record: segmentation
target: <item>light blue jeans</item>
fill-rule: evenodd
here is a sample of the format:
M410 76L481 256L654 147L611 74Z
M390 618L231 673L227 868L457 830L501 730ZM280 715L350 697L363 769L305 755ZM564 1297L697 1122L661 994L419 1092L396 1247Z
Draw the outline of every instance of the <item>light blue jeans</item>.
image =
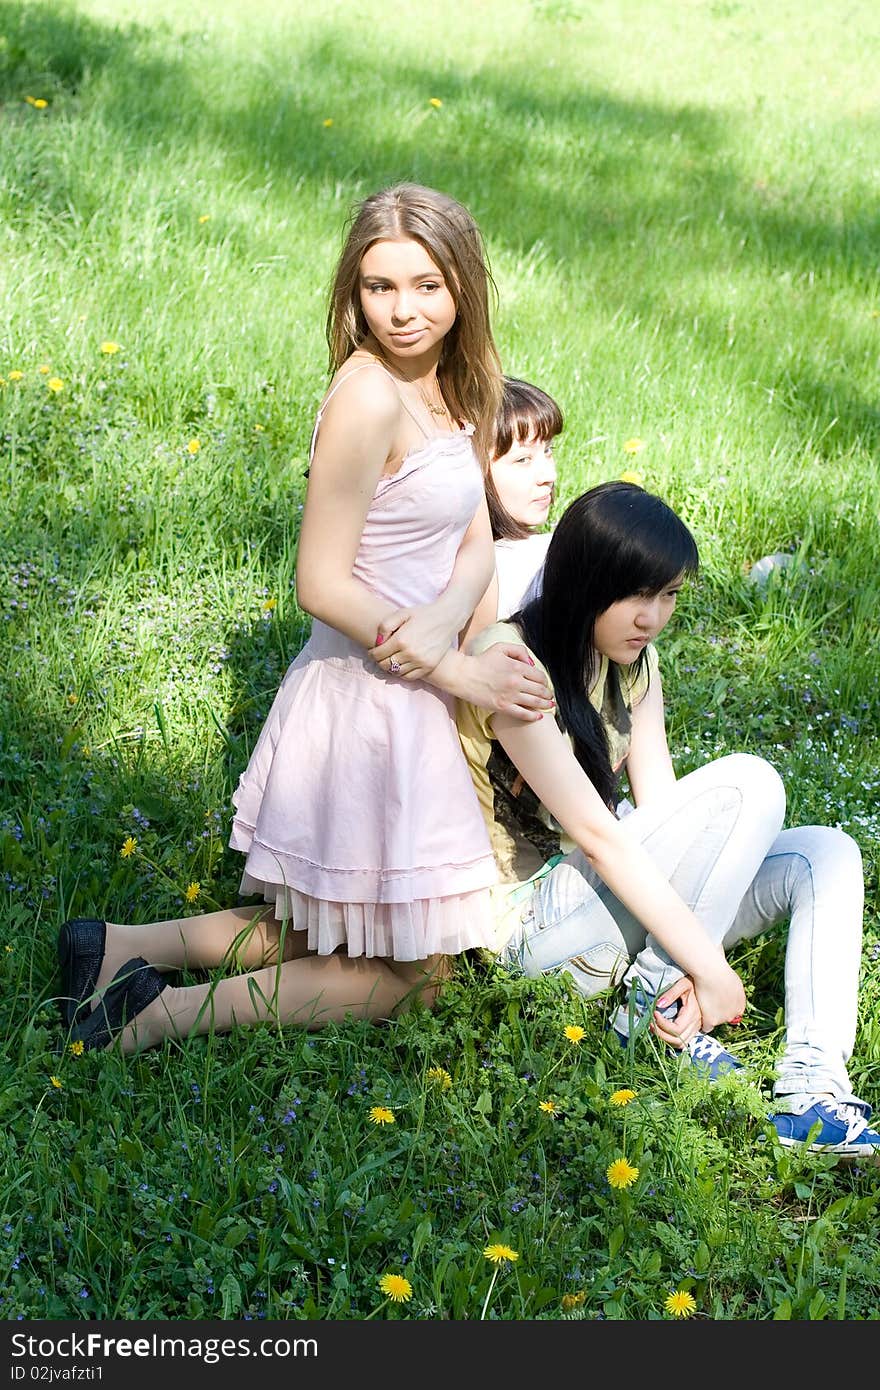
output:
M728 948L789 919L785 958L785 1045L774 1087L774 1095L799 1098L819 1092L866 1106L853 1095L847 1069L855 1039L864 893L860 850L851 838L837 829L814 826L782 830L786 796L779 776L767 762L748 754L724 756L680 779L667 797L622 816L622 828L640 842L713 939ZM520 922L500 958L530 976L557 970L568 972L583 995L592 996L621 981L639 997L655 997L684 973L601 880L578 849L544 875L523 902ZM623 1035L629 1032L628 1010L621 1006L613 1024Z

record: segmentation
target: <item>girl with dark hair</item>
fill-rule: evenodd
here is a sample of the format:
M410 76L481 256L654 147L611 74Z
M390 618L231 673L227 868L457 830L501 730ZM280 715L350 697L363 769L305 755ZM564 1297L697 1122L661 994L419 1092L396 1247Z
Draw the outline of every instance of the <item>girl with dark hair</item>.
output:
M565 427L562 412L555 400L537 386L516 378L504 377L500 407L496 415L485 486L495 552L496 578L475 614L469 631L474 634L480 626L518 611L543 563L552 532L543 529L555 496L556 466L553 450L555 440Z
M74 1041L102 1048L119 1032L125 1051L173 1037L270 1021L316 1028L331 1020L386 1018L418 991L429 1003L448 956L492 941L493 855L456 734L453 697L530 721L551 706L546 683L516 643L465 656L457 638L494 573L492 538L483 485L487 446L502 387L489 316L490 277L479 228L462 204L432 189L404 183L366 198L351 222L333 282L327 326L332 378L315 422L296 573L298 602L314 619L310 639L287 672L235 793L231 845L246 856L240 890L265 904L137 926L81 918L64 924L59 939L64 1015ZM182 989L169 986L158 970L226 965L246 972Z
M548 674L557 702L558 716L526 725L466 703L458 705L459 731L505 883L496 888L497 954L529 975L562 969L587 997L621 984L624 998L612 1023L623 1042L646 1012L653 1032L711 1079L741 1066L710 1034L719 1023L739 1021L746 1003L742 982L725 958L725 949L787 918L785 1046L775 1081L773 1126L782 1142L864 1159L880 1156L880 1135L868 1127L870 1107L853 1094L847 1070L855 1036L862 925L863 885L859 849L842 831L819 826L782 830L786 797L779 777L766 761L746 754L726 756L676 780L666 738L662 691L654 640L669 620L684 580L697 571L699 553L689 529L663 501L632 484L613 481L594 488L572 502L555 528L544 565L542 591L509 621L485 629L470 645L474 653L516 638ZM635 809L618 802L618 781L625 770Z

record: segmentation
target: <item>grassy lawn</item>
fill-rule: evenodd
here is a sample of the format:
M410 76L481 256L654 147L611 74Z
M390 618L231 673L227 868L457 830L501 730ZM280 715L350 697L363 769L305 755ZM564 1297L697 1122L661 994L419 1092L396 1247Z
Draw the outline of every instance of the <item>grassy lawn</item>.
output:
M505 369L549 389L565 409L558 510L585 487L632 469L682 513L699 539L704 571L661 640L672 747L680 774L725 751L750 750L771 759L788 786L788 824L840 824L863 850L867 892L860 1024L852 1073L857 1090L880 1107L880 760L877 554L880 438L880 123L875 102L880 20L870 0L596 0L449 0L447 6L253 0L0 3L0 854L0 1103L2 1315L8 1319L663 1318L670 1291L689 1290L699 1319L869 1319L880 1305L877 1172L783 1151L769 1139L763 1115L782 1032L782 935L737 949L752 1004L741 1029L719 1032L751 1066L754 1084L702 1084L644 1041L631 1055L607 1039L608 998L585 1004L556 979L528 983L464 960L438 1006L381 1029L354 1023L313 1034L259 1029L125 1057L65 1054L54 1002L56 929L69 914L141 922L234 903L242 864L227 846L231 794L282 675L309 629L292 590L310 425L326 383L325 296L351 203L386 183L413 178L465 201L483 227L498 288L496 329ZM779 581L759 589L746 578L756 558L779 550L797 557ZM388 1272L411 1281L411 1301L386 1303L377 1281ZM607 1166L623 1156L639 1174L628 1188L609 1186ZM494 1242L520 1256L495 1268L482 1251ZM391 1109L394 1123L370 1123L373 1105Z

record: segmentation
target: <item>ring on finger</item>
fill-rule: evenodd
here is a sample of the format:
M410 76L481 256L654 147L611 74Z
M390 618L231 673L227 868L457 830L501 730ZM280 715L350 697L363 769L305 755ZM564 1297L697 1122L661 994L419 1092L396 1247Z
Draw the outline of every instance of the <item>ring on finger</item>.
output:
M391 657L389 664L389 672L393 674L399 674L401 670L401 666L397 660Z

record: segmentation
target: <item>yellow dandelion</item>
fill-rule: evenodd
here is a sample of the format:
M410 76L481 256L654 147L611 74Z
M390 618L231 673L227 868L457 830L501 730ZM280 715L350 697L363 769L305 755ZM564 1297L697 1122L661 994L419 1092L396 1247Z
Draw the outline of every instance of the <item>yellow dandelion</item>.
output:
M484 1248L483 1254L486 1259L497 1265L504 1261L512 1263L519 1259L519 1253L507 1245L498 1243L493 1243Z
M48 375L51 370L51 366L48 364L40 364L38 367L38 372L43 375Z
M13 369L8 374L8 379L11 381L18 381L24 378L24 372L18 369Z
M201 892L201 885L199 881L191 881L187 887L184 895L187 902L191 903L197 900Z
M64 383L62 379L58 377L50 377L46 383L49 390L56 394L62 391L64 387Z
M539 1103L539 1109L543 1112L552 1116L557 1113L556 1104L553 1100L549 1099Z
M33 101L33 106L37 109L43 109L47 108L48 104L47 100L42 98L38 98Z
M665 1303L665 1310L676 1318L688 1318L696 1311L696 1303L692 1295L687 1290L677 1290L668 1294Z
M610 1186L616 1189L622 1190L631 1186L639 1176L639 1169L629 1163L625 1157L620 1157L611 1163L606 1170L606 1176Z
M71 706L75 706L78 702L78 697L75 693L71 692L67 697L67 703Z
M69 1044L68 1049L71 1055L78 1057L82 1055L84 1051L84 1044L80 1039Z
M442 1090L449 1090L452 1086L452 1078L448 1070L438 1065L430 1067L427 1073L427 1081Z
M135 853L137 848L137 841L133 836L127 837L119 851L120 857L127 859Z
M627 1088L623 1088L614 1091L610 1097L610 1104L620 1107L628 1105L636 1096L636 1092Z
M203 214L199 216L198 221L200 225L204 225L206 223L210 220L210 214Z
M5 386L7 383L7 379L1 376L0 377L0 386Z
M392 1302L399 1303L408 1302L412 1296L412 1287L410 1281L403 1276L395 1274L384 1274L379 1281L379 1288Z
M573 1294L564 1294L561 1300L562 1311L569 1312L584 1305L587 1296L583 1290Z
M637 437L633 437L626 440L623 445L624 452L634 455L641 451L645 447L643 439Z
M50 1075L49 1080L52 1086L57 1089L63 1089L63 1084L59 1077L55 1075Z
M441 99L436 97L429 98L428 104L434 108L438 109L442 107L443 103Z
M4 948L6 953L9 954L13 953L14 947L8 944L6 944Z
M334 123L333 118L327 118L322 122L323 128L328 129L332 127Z
M379 1126L394 1124L396 1121L393 1111L386 1107L382 1106L372 1106L369 1112L369 1119L374 1125Z
M262 424L258 423L254 425L254 431L258 433L264 432L265 428Z
M103 355L113 355L120 350L120 346L117 342L110 340L105 340L100 345L100 350Z
M620 480L638 486L642 486L644 482L644 476L641 472L634 470L625 470L620 475Z
M567 1025L563 1031L566 1038L573 1046L578 1046L585 1037L586 1033L584 1029L578 1025Z
M273 612L277 606L277 598L271 597L265 600L262 606L262 610L265 612Z
M201 442L199 438L195 437L190 439L186 446L187 452L191 455L195 455L201 450Z

